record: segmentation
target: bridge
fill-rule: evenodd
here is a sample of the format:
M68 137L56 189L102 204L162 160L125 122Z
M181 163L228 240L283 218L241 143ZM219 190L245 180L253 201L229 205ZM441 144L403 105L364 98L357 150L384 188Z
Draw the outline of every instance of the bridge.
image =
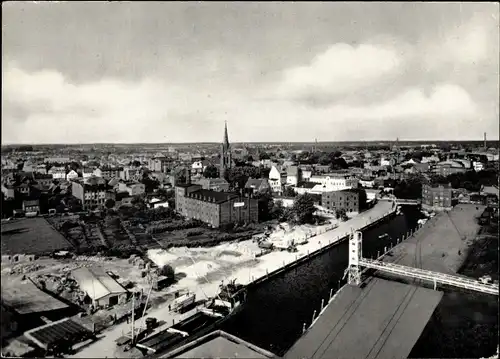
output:
M358 231L351 234L349 241L349 265L345 272L348 276L348 283L352 285L361 285L361 267L373 269L396 275L427 281L434 283L434 289L436 289L438 283L494 295L498 295L499 288L498 284L489 284L483 283L477 280L461 276L444 274L442 273L385 262L362 257L362 233Z
M395 202L396 205L421 205L421 200L419 199L404 199L392 197L382 197L378 199L384 201L390 201Z

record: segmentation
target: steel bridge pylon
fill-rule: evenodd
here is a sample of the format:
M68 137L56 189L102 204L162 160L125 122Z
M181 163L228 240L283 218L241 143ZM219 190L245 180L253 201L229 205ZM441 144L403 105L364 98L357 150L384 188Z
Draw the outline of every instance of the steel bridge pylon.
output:
M362 232L358 231L354 231L356 232L351 232L349 240L349 265L346 271L348 277L347 282L352 285L361 285L361 274L360 261L362 258Z

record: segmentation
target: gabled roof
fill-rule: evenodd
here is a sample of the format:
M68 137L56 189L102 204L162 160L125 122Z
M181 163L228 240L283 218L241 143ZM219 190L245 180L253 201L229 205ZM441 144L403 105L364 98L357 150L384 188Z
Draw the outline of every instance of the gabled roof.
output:
M245 188L259 188L265 181L265 179L255 179L249 178L246 183L245 186Z
M72 271L72 275L78 283L80 287L91 299L96 300L100 299L112 293L125 293L128 291L102 270L94 268L90 269L86 267L81 267Z

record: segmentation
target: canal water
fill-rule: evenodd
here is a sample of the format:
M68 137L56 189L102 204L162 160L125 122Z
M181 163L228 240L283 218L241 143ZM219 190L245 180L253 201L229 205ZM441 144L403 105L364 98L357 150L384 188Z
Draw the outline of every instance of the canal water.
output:
M348 243L344 242L298 267L275 277L251 290L248 294L243 310L227 321L221 329L278 355L283 355L302 334L303 324L310 325L314 311L320 312L322 298L327 302L331 289L334 293L346 282L342 278L348 263ZM423 217L415 206L403 207L402 215L391 217L372 228L366 230L363 234L363 257L376 257L378 251L383 252L384 247L396 244L398 239L417 226L417 220ZM379 236L386 233L388 237L380 240Z

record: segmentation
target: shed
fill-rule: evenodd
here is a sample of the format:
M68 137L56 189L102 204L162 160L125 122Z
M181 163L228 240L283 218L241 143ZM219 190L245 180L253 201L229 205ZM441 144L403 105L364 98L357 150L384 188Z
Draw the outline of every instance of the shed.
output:
M68 347L86 340L93 336L92 332L69 318L66 318L59 321L50 323L30 330L24 333L25 337L32 341L43 349L47 350L61 345L65 345Z
M72 271L72 275L79 285L80 289L85 292L92 301L93 305L98 307L109 306L125 302L127 298L127 290L103 270L95 269L90 269L86 267L81 267Z

